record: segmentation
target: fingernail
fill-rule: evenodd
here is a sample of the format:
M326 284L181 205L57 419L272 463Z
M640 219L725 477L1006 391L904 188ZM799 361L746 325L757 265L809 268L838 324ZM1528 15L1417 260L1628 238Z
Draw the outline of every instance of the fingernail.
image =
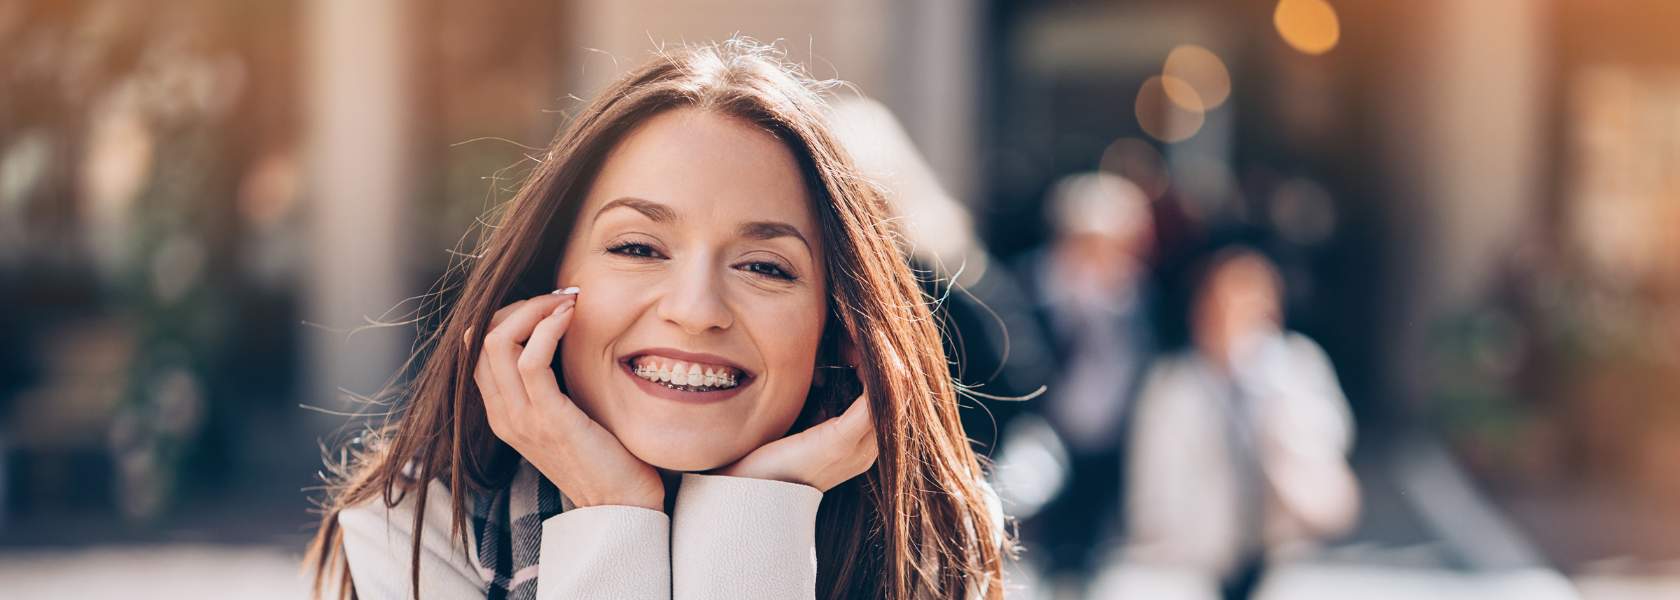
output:
M550 292L551 295L575 295L579 293L580 287L572 286Z

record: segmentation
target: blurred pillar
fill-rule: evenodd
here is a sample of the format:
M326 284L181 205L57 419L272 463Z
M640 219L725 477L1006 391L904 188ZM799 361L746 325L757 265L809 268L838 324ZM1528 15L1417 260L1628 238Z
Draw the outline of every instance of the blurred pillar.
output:
M311 237L304 319L316 326L306 327L307 376L301 403L333 410L352 409L337 388L365 394L371 392L392 375L407 349L412 327L377 328L349 334L369 318L381 318L404 297L409 288L402 251L409 230L409 176L406 157L409 140L408 88L409 18L412 4L398 0L311 0L306 6L305 62L308 188L308 233ZM318 423L332 427L343 423L343 418L323 417Z
M577 70L565 74L571 93L587 99L622 72L646 61L655 47L721 41L738 34L779 45L790 60L800 64L818 79L842 79L891 108L946 189L965 204L977 196L977 144L981 3L977 0L929 0L922 2L893 2L889 0L856 0L836 3L817 0L738 0L727 2L669 3L650 0L621 0L613 2L579 2L571 6L569 38L594 51L581 53Z
M663 2L655 0L619 0L611 2L571 2L567 34L582 50L577 67L564 74L572 94L588 99L619 75L650 60L656 48L674 48L686 43L719 42L737 35L776 45L785 51L787 59L800 64L818 79L842 78L856 85L866 94L879 98L887 94L886 64L903 59L894 39L888 39L886 23L892 15L892 0L857 0L839 3L819 0L734 0L726 2Z
M975 200L981 196L974 167L978 152L977 81L981 53L979 31L980 10L975 0L930 0L895 4L895 48L884 66L892 71L893 90L881 99L892 108L944 187L955 198L972 208Z
M1392 339L1399 340L1400 384L1412 386L1401 397L1420 399L1431 322L1480 295L1502 256L1536 225L1542 208L1542 169L1547 160L1545 121L1548 61L1545 17L1550 11L1550 2L1531 0L1425 0L1407 4L1405 18L1394 21L1417 25L1393 29L1401 35L1387 59L1383 135L1396 200L1389 211L1405 245L1398 249L1399 272L1405 277Z

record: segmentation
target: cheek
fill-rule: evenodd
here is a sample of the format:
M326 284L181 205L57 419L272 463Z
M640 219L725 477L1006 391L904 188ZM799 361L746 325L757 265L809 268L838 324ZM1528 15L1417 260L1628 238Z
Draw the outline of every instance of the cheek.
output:
M588 403L588 396L612 374L608 369L615 366L611 342L627 329L636 307L633 286L614 286L610 277L589 277L584 273L568 282L581 288L571 324L560 343L561 362L568 386L572 392L587 397L574 399L582 403Z
M816 364L826 307L820 300L800 306L778 310L764 310L755 312L750 318L755 329L764 333L756 336L769 371L778 375L774 378L777 389L772 396L779 404L772 409L779 413L792 412L795 416L803 406Z

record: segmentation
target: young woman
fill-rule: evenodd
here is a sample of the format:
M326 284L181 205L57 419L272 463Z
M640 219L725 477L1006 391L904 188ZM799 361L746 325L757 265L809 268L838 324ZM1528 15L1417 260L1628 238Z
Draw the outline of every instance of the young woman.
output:
M1224 240L1199 251L1174 292L1187 310L1182 351L1158 358L1146 374L1134 417L1128 472L1128 557L1141 564L1169 565L1175 573L1217 585L1226 600L1253 598L1265 576L1268 554L1281 547L1333 538L1354 526L1359 512L1359 487L1347 462L1355 427L1333 367L1324 351L1313 340L1285 328L1285 282L1273 261L1256 249Z
M610 86L560 134L477 253L441 324L425 338L422 364L393 417L363 436L336 467L321 526L307 559L319 595L368 598L816 598L1000 598L1005 539L998 510L958 420L956 393L937 329L892 230L886 206L825 128L822 84L802 77L768 48L737 40L663 55Z

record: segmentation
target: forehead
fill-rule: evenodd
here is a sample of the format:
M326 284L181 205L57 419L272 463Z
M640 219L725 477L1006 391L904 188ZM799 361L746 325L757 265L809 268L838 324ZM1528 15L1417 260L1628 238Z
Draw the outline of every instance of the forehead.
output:
M747 121L709 111L687 108L660 113L634 129L608 154L589 193L583 211L590 216L605 203L619 197L631 196L669 205L682 219L714 220L731 223L750 220L779 220L800 228L810 240L817 233L809 194L797 160L790 149L777 138Z
M1281 276L1266 259L1255 255L1239 254L1215 264L1204 287L1224 293L1256 293L1271 297L1279 296L1283 293Z

